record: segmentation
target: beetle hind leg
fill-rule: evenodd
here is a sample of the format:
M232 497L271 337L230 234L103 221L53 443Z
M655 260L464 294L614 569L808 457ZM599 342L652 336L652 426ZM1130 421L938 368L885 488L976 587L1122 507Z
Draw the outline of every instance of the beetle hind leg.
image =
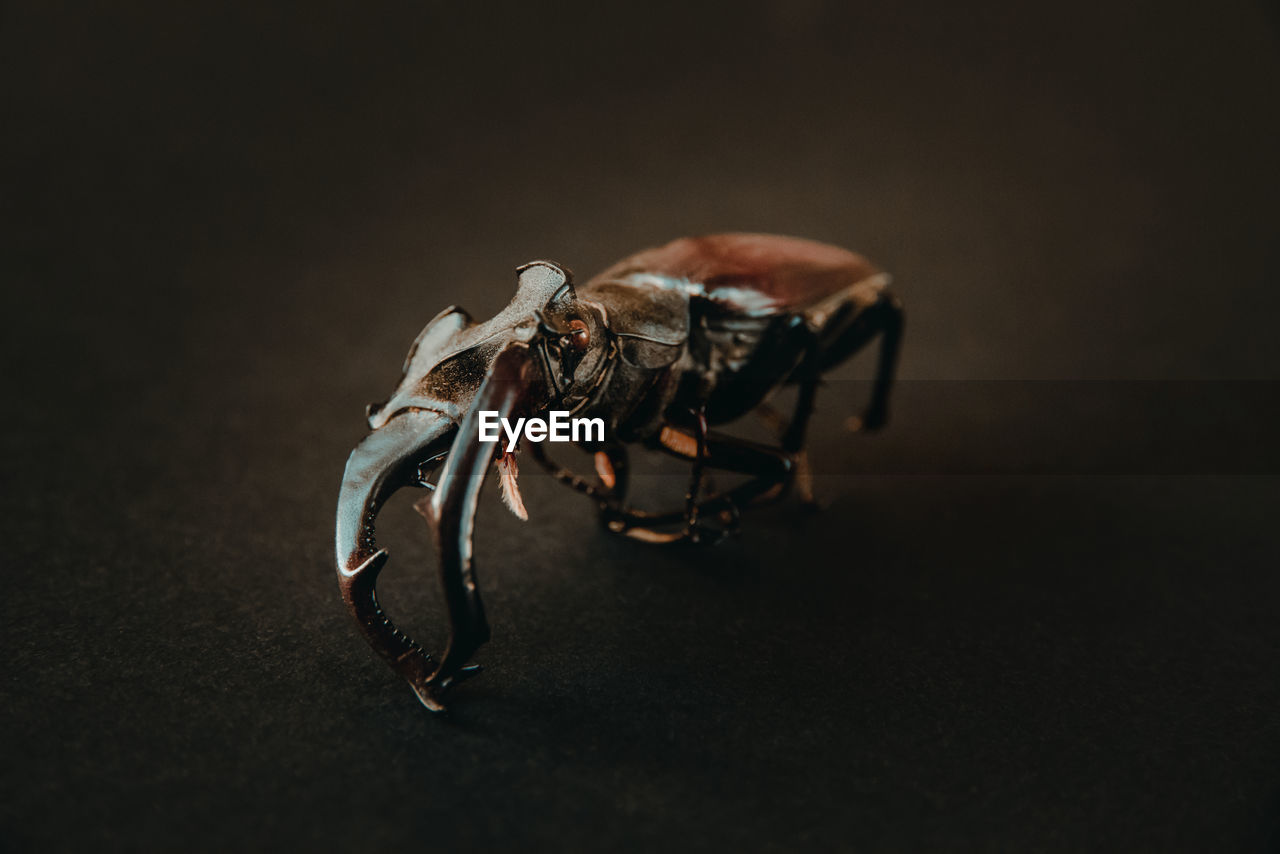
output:
M789 421L777 408L768 403L763 403L754 411L768 429L777 436L783 451L789 455L794 464L794 491L802 506L809 509L817 509L819 505L814 493L812 471L807 451L803 446L803 429L812 413L813 397L810 393L806 408L804 397L797 401L797 410ZM794 432L791 428L798 423L802 425L800 431L801 445L793 450L787 451L785 447L784 438ZM782 490L775 496L762 496L762 498L780 497Z
M789 420L768 403L761 404L755 411L779 438L782 450L791 456L795 465L795 487L799 499L804 506L814 510L819 506L814 494L811 468L805 446L808 425L813 413L817 390L824 374L850 357L879 336L880 346L871 399L861 416L852 416L847 423L855 430L876 431L887 423L889 398L894 378L904 323L904 315L900 301L889 291L879 291L874 301L866 307L837 313L817 332L791 379L800 385L795 408Z
M894 380L905 320L901 302L890 291L882 291L874 303L842 321L834 322L820 333L816 356L817 374L823 374L837 366L879 336L880 346L870 402L862 414L848 420L852 429L871 431L877 430L887 424L890 394Z

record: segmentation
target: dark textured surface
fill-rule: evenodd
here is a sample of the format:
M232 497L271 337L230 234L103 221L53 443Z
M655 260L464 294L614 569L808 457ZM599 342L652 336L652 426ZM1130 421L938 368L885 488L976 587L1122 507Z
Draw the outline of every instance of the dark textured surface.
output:
M0 25L4 71L4 441L0 840L10 849L738 849L1256 850L1280 846L1280 595L1275 381L1279 372L1277 19L1262 5L1080 4L1048 12L907 3L890 12L811 2L544 12L487 2L475 14L432 6L171 9L171 4L7 4ZM790 505L753 514L743 538L711 552L649 550L599 534L582 501L538 477L524 478L532 520L523 526L485 496L477 554L496 638L480 655L489 670L457 694L455 721L432 720L358 638L338 600L330 545L337 484L367 401L385 396L420 325L451 301L487 316L506 302L517 263L550 256L587 275L630 252L681 235L733 229L793 233L854 248L894 273L910 313L896 421L882 438L844 436L853 390L837 380L822 398L813 440L826 512L810 519ZM441 637L425 531L404 500L385 514L388 605L424 637Z

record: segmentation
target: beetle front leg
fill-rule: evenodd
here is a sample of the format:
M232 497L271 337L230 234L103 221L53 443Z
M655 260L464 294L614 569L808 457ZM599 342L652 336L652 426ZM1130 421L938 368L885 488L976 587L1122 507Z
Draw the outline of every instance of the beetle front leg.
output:
M621 506L602 508L602 520L610 531L649 543L668 543L686 541L706 543L716 542L736 530L742 508L775 492L784 490L794 473L794 463L791 456L776 448L710 431L705 436L702 455L704 468L749 475L752 479L738 486L697 502L692 515L688 507L663 513L651 513ZM693 460L697 448L689 446L697 440L692 436L667 427L661 449L682 459ZM727 527L717 530L700 520L718 518ZM661 530L677 523L683 524L680 531ZM688 530L691 515L696 525L693 534Z
M615 440L607 440L595 454L595 467L597 475L604 487L608 490L607 497L610 502L617 504L625 502L629 483L630 467L626 446Z
M602 506L620 504L625 499L629 478L629 466L625 446L615 440L608 440L594 454L594 465L599 483L594 483L551 459L545 450L544 443L530 443L530 452L536 462L556 480L591 498Z

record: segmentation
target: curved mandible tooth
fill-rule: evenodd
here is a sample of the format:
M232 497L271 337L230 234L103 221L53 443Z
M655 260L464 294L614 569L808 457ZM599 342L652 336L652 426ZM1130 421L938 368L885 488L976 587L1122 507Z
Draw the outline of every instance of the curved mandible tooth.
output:
M423 648L399 630L378 603L375 584L388 559L388 551L376 547L376 518L382 506L396 490L415 481L421 459L431 457L435 449L452 438L454 423L439 413L417 411L403 413L368 435L352 452L346 466L338 506L335 549L341 595L367 642L394 670L416 686L424 684L436 664Z
M489 630L478 588L474 560L474 526L478 500L490 464L498 449L498 443L478 441L480 412L495 412L499 418L510 418L515 412L526 412L545 398L545 387L527 345L512 342L496 358L470 410L460 426L432 499L431 514L435 516L441 581L451 623L450 639L437 671L430 676L428 688L436 696L453 682L477 648L489 639Z
M388 552L383 548L351 572L340 574L340 587L343 598L352 614L368 636L377 637L380 643L371 643L375 650L398 670L407 657L417 654L425 659L424 673L433 660L423 647L399 629L381 607L376 597L376 582L389 557Z

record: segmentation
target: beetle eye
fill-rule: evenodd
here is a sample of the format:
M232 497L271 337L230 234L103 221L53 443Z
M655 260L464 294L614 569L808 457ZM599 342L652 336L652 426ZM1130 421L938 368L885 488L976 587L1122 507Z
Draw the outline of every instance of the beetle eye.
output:
M560 338L561 347L570 347L580 352L586 350L590 341L590 334L586 324L581 319L575 319L569 322L569 331Z

